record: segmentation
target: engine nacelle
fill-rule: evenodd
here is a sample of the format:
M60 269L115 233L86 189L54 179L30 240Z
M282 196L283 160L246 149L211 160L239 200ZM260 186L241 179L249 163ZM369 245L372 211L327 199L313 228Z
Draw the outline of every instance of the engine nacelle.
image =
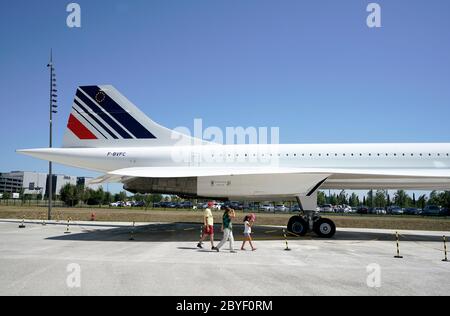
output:
M144 194L148 193L159 194L168 194L194 198L198 197L197 184L197 177L190 177L186 178L134 178L126 181L124 185L124 189L130 192L135 193L139 193Z

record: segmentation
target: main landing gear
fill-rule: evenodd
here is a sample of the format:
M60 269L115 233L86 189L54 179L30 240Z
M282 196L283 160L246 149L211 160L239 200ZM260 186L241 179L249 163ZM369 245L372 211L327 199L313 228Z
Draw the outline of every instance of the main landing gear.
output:
M321 218L316 211L303 211L304 214L299 215L291 217L288 223L287 227L288 231L298 236L302 236L306 235L310 231L312 231L322 238L331 238L335 235L336 231L336 226L332 220L325 218Z
M315 210L317 206L317 191L313 192L310 192L310 194L303 196L297 196L297 200L300 207L303 210L301 214L291 217L289 221L287 226L287 230L292 233L299 236L303 236L312 231L320 237L325 238L331 238L335 235L336 231L336 227L335 223L331 220L326 218L322 218L317 211L306 211L309 210Z

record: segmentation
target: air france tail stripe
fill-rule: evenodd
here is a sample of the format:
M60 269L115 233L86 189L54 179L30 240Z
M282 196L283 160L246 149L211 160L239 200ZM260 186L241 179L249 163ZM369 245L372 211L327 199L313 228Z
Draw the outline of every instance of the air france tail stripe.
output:
M90 117L93 120L110 135L115 139L118 139L118 137L112 132L99 120L79 102L75 99L74 100L74 101L79 108L85 113L87 113Z
M98 138L88 129L72 114L70 114L68 123L67 127L80 139L85 140L93 140Z
M122 137L126 139L132 139L133 137L126 131L115 122L109 115L104 112L92 101L83 93L81 89L78 89L76 95L81 101L94 111L94 113L98 114L102 119L106 123L115 131Z
M157 138L143 126L132 116L126 111L105 92L107 91L103 91L104 95L104 99L100 102L96 103L101 107L120 123L124 127L133 135L139 139L152 139ZM96 99L96 95L101 89L97 86L88 86L79 88L86 93L94 100Z
M88 120L74 107L73 106L73 110L89 124L100 134L106 139L108 138L96 127Z

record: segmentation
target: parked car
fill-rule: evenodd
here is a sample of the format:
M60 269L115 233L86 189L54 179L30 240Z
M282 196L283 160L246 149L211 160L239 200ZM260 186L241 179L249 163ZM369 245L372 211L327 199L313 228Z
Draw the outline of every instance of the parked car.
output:
M368 207L364 206L360 206L360 208L359 206L356 212L358 214L368 214L369 212L369 211Z
M244 203L243 206L243 210L246 211L256 210L258 209L257 205Z
M255 203L250 203L247 205L248 206L243 208L250 210L254 210L258 209L258 205Z
M111 203L110 202L110 206L115 207L131 207L132 205L132 203L127 201L119 201Z
M437 216L441 215L441 209L439 206L429 205L431 206L426 206L423 210L421 214L421 215L426 216Z
M275 206L274 210L278 212L288 212L289 210L289 208L282 204L279 204Z
M300 206L298 204L294 205L291 209L291 212L300 212L301 210ZM320 211L320 207L319 206L316 210L316 211Z
M170 202L167 202L163 201L165 202L160 202L159 205L160 208L168 208L170 204Z
M275 211L274 210L274 206L270 204L265 204L260 206L260 211L271 212Z
M181 202L179 205L180 208L187 209L191 209L193 206L192 202L188 201L183 201L185 202Z
M223 202L221 206L223 206L231 208L235 210L243 210L244 208L243 204L241 202L233 201L228 201L224 203Z
M388 208L388 214L395 215L403 215L404 213L403 209L397 206L392 206Z
M351 207L347 205L343 205L343 213L349 214L347 213L353 213L353 211L352 207Z
M224 204L223 203L215 202L212 208L214 210L220 211L222 208ZM238 208L233 208L236 209Z
M145 206L145 202L143 201L136 201L132 203L132 206L135 207L143 207Z
M244 208L243 204L241 202L231 201L229 206L227 207L229 207L236 210L243 210Z
M409 215L418 215L422 212L417 208L409 207L411 208L406 208L403 210L404 214Z
M326 205L322 205L321 208L321 212L333 212L333 206L330 204L324 204Z
M387 213L385 209L381 207L375 207L370 210L370 214L381 215L385 215Z

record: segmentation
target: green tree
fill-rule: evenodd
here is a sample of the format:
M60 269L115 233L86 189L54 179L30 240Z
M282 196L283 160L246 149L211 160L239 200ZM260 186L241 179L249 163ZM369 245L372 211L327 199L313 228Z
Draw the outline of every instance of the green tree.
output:
M119 192L119 193L115 195L115 201L117 202L122 201L126 201L127 199L127 195L125 191L123 191Z
M427 204L430 205L435 205L448 208L450 207L450 192L448 191L441 192L433 191L430 194L429 200L428 200Z
M105 193L103 189L103 188L100 187L99 189L95 190L90 190L89 199L87 200L87 204L90 205L97 205L101 206L102 205L104 200L105 200Z
M329 203L327 204L336 205L337 205L337 197L335 193L333 194L329 197Z
M127 199L127 195L125 191L121 191L121 192L115 194L114 196L114 200L115 202L126 201Z
M81 200L86 204L88 204L88 200L89 200L93 190L89 188L80 187L81 193Z
M344 191L346 190L342 190L337 197L337 204L340 205L345 205L343 204L347 205L349 204L348 201L348 196L346 192Z
M107 204L108 205L113 202L114 199L111 193L109 192L104 192L104 195L103 204Z
M450 191L446 191L441 193L441 206L448 208L450 208Z
M386 192L382 190L377 190L375 196L374 201L375 207L386 207L387 203L386 196Z
M374 201L373 190L370 190L367 194L367 198L366 200L368 205L366 206L373 207L374 207Z
M75 185L69 184L65 184L61 189L59 194L60 196L61 201L63 201L67 206L71 206L71 207L75 206L79 203L80 199L80 193L78 187Z
M359 206L360 203L358 195L354 192L353 192L349 199L349 204L351 207L355 207Z
M154 194L150 195L152 196L152 202L155 203L161 202L163 200L163 196L160 194Z
M153 207L154 203L156 203L162 201L163 198L162 195L158 194L148 194L143 196L144 200L143 199L145 206L146 211L148 208Z
M425 194L424 194L420 196L417 201L417 206L422 209L427 205L427 198Z
M322 205L327 204L326 201L326 196L324 192L323 191L319 191L317 197L317 203L318 205Z
M3 198L5 200L7 200L11 198L11 194L8 192L4 192L3 195L2 199Z
M439 195L437 191L432 191L430 194L428 201L428 205L434 205L438 206L441 205L441 200Z
M406 192L407 191L402 190L398 190L395 194L394 199L394 203L400 207L403 208L408 206L409 202L411 199Z

